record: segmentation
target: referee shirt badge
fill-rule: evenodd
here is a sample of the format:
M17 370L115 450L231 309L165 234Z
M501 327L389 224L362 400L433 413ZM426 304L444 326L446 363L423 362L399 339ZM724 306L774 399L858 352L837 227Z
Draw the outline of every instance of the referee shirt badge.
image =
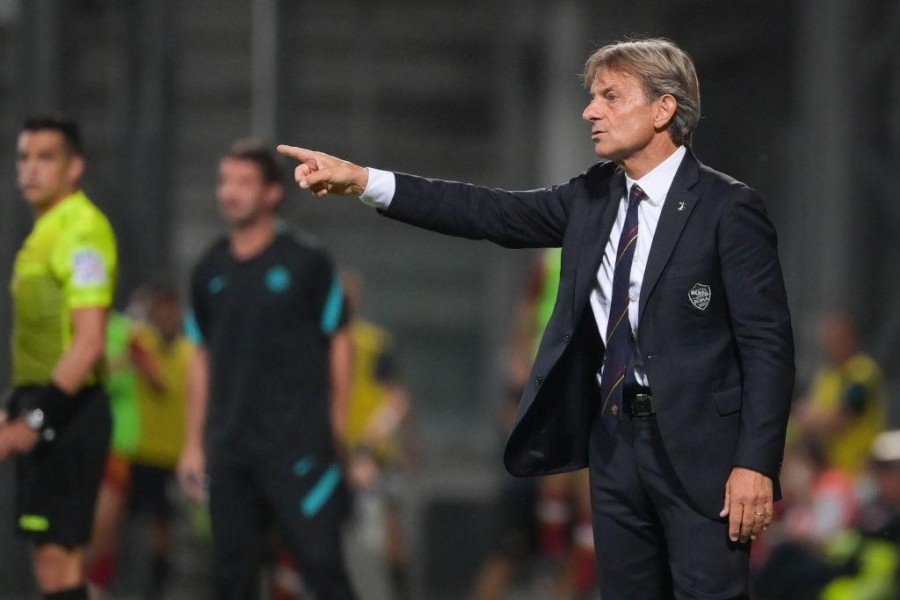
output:
M700 310L705 310L709 305L711 297L711 290L709 285L699 283L695 283L689 292L689 298L692 305Z
M98 286L105 285L107 281L107 271L103 256L99 251L89 248L78 249L73 255L72 260L73 271L72 278L72 285L77 288Z

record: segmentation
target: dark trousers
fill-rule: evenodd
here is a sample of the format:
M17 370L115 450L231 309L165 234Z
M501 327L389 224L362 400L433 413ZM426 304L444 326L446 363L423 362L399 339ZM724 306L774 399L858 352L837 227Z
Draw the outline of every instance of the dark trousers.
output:
M259 597L260 583L260 569L274 527L278 539L292 556L305 583L319 598L331 600L355 600L343 557L341 531L346 512L345 495L339 489L318 505L315 512L308 510L304 513L304 499L315 493L323 472L328 472L329 464L321 464L307 472L298 470L293 462L274 458L247 463L213 458L209 464L210 484L209 495L213 541L215 596L217 600L251 600Z
M678 598L733 599L748 597L749 545L729 541L727 520L703 515L693 506L673 470L660 436L655 417L633 418L625 417L614 438L597 418L591 438L591 494L599 585L603 600L664 599Z

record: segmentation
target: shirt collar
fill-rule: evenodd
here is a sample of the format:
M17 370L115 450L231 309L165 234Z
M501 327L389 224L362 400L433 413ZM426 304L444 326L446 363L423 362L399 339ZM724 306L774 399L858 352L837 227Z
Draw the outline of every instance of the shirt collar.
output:
M680 165L686 153L686 148L680 145L670 156L648 173L638 180L633 180L626 175L626 190L630 190L633 184L637 183L647 196L647 201L654 206L658 206L662 204L671 186Z
M82 189L79 189L74 192L66 196L42 214L36 220L36 222L43 220L50 215L59 212L57 209L73 201L80 202L88 199Z

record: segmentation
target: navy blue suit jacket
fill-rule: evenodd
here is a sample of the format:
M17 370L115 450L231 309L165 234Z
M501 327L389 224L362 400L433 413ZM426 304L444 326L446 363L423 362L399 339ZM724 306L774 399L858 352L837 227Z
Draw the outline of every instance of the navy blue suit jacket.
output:
M779 498L778 483L794 380L794 354L790 318L774 230L759 194L742 183L703 165L688 151L666 198L650 252L641 291L637 343L658 409L657 422L674 471L699 510L714 518L722 508L724 487L733 466L747 467L773 478ZM625 186L624 173L613 163L601 162L563 185L541 190L514 192L396 174L396 192L386 216L448 235L489 240L508 247L562 247L561 272L557 301L537 353L530 382L523 395L504 458L508 471L519 476L558 473L589 465L589 439L600 404L596 376L605 351L588 301ZM609 456L602 448L590 459L605 461Z

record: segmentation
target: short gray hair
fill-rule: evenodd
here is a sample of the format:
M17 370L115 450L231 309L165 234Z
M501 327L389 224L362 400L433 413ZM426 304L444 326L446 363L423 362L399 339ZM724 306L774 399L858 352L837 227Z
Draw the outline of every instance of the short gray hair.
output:
M625 72L635 77L640 81L649 102L667 94L673 96L677 103L676 113L669 127L670 134L675 144L691 145L692 134L700 119L700 103L699 84L695 68L691 57L671 41L661 38L650 38L617 42L604 46L594 52L586 62L583 77L585 87L590 88L600 71L606 69Z

